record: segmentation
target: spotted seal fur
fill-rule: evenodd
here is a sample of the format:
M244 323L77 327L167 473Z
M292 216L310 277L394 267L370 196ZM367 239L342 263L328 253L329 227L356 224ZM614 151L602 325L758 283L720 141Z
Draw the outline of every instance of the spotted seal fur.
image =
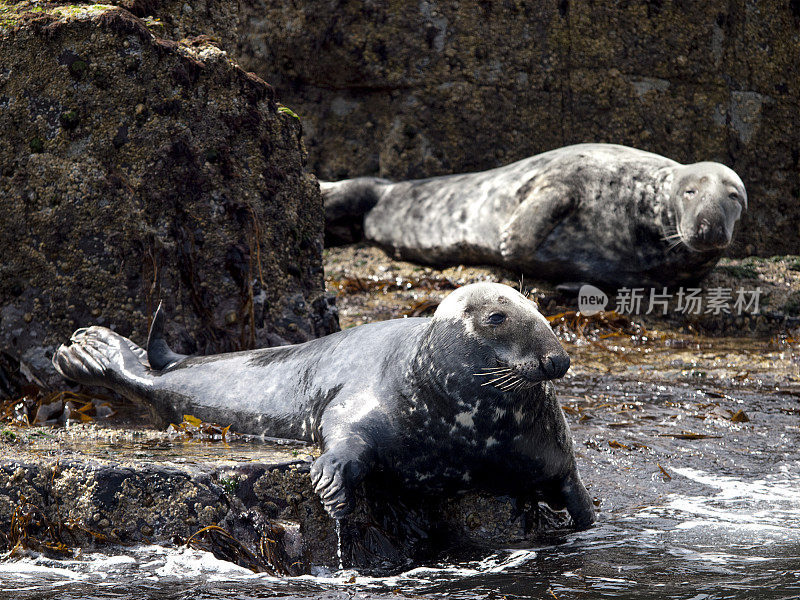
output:
M364 236L400 258L432 265L467 264L496 264L536 278L565 282L589 282L609 287L670 285L700 280L716 263L732 240L734 224L747 207L747 195L742 181L735 172L721 163L705 162L683 165L665 157L624 146L605 144L581 144L557 149L488 171L397 182L368 177L321 184L325 200L327 241L347 238L363 222Z

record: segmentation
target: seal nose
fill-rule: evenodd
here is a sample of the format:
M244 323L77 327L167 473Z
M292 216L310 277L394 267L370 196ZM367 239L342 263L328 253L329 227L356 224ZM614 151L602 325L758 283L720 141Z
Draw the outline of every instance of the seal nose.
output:
M541 368L547 379L557 379L563 377L569 369L570 363L570 357L565 353L562 352L545 355L541 360Z
M709 211L703 211L698 217L694 235L694 244L703 248L723 248L730 244L730 236L722 215Z
M729 242L727 234L724 227L720 224L712 225L707 221L703 220L699 225L697 229L697 238L703 242L706 245L713 247L726 246Z

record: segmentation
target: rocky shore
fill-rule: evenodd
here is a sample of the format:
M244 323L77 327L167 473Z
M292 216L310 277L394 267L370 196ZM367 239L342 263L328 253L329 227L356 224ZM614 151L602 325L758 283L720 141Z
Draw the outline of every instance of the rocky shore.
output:
M15 557L31 551L71 555L76 550L145 543L192 544L251 569L288 574L307 572L312 566L338 566L336 523L325 514L311 487L307 470L316 450L299 444L278 445L229 436L225 442L186 438L182 433L152 430L143 409L116 403L117 415L84 424L27 428L6 424L0 432L0 541ZM700 484L681 475L687 472L770 472L765 457L795 453L800 407L800 352L792 341L714 340L693 336L643 339L591 336L585 338L562 336L574 365L557 389L574 438L579 467L597 507L601 522L677 493L702 493ZM478 494L415 503L381 496L379 485L363 491L358 510L342 524L344 565L383 569L405 565L407 559L428 560L450 547L462 551L548 543L568 536L567 517L546 508Z
M491 45L482 33L492 8L405 6L390 20L391 1L372 8L369 27L351 4L337 14L257 0L231 3L120 0L113 5L26 1L0 3L0 206L4 214L0 241L0 547L6 559L37 552L65 556L93 548L153 543L197 546L252 569L290 576L340 564L387 570L449 552L563 541L568 518L541 505L474 493L454 498L392 498L375 481L364 484L355 514L338 524L326 515L311 487L308 471L316 450L298 443L255 440L207 423L158 432L143 409L89 390L70 390L50 369L51 352L79 326L103 324L143 344L154 307L162 300L170 317L167 336L177 351L201 354L299 342L374 320L431 314L445 293L468 282L491 279L519 287L537 301L572 357L572 369L557 388L575 440L578 464L603 521L702 486L686 472L768 472L770 455L796 462L800 389L800 256L725 258L701 286L702 310L682 311L674 289L663 310L581 315L574 292L481 266L433 269L399 261L366 244L322 250L322 201L316 179L307 168L306 135L312 170L328 178L370 173L406 178L494 166L555 146L587 139L629 143L682 160L723 159L743 173L752 201L732 255L796 251L797 133L790 124L799 89L784 77L796 57L783 32L796 29L796 7L779 6L770 16L756 6L713 2L689 23L681 7L653 5L643 40L662 40L651 49L656 77L638 75L634 66L614 55L627 46L624 37L593 38L594 26L610 29L603 8L564 2L539 14L535 30L495 22L511 45ZM759 292L759 306L737 313L732 304L736 291ZM276 92L258 75L268 75L303 118L277 102ZM728 290L727 310L708 309L715 290ZM634 25L646 17L633 6L622 21ZM706 41L702 61L685 58ZM621 293L607 297L608 309L618 307ZM724 66L734 77L715 75Z
M427 504L423 507L390 506L395 499L381 498L380 504L365 503L341 525L341 550L335 522L327 516L312 489L308 474L315 450L298 443L267 443L231 434L229 441L189 440L172 432L155 431L139 422L132 428L121 428L112 420L109 424L71 425L66 427L1 430L3 457L0 461L0 543L11 558L31 551L66 556L80 549L139 544L193 544L246 567L286 575L306 574L312 566L338 567L340 551L346 566L397 568L456 544L478 547L498 547L530 539L539 530L564 527L568 517L545 510L522 507L509 498L495 498L474 494ZM430 540L438 533L442 541Z
M0 434L4 457L0 471L0 527L9 550L21 518L28 514L27 546L50 552L61 543L67 549L138 543L194 544L247 567L279 573L304 573L313 566L338 566L336 524L325 514L311 488L308 469L316 450L299 444L276 445L229 435L225 442L187 438L179 429L167 432L152 430L145 410L112 400L117 415L62 427L23 427L6 425ZM793 452L784 436L796 436L800 391L800 352L789 330L776 328L758 337L704 337L660 320L645 323L561 320L552 323L572 359L572 369L556 387L574 436L579 466L603 521L640 504L697 487L675 474L687 469L761 468L758 457L774 451ZM424 560L448 548L495 548L518 544L529 546L565 536L567 517L541 506L521 506L512 499L473 494L414 506L381 496L379 485L364 493L358 511L344 522L341 536L345 564L376 568L397 567L411 557ZM353 246L325 251L329 291L337 290L343 326L430 311L449 287L484 277L515 283L490 270L464 267L438 271L392 260L376 248ZM779 292L795 289L798 275L791 258L747 264L726 260L711 278L720 285L736 285L738 275L756 275L759 285L769 286L777 308L791 302ZM532 292L551 319L566 307L545 305L540 294L557 292L534 286ZM58 524L59 537L54 542L49 532Z
M678 289L668 289L669 302L666 308L657 304L650 313L650 290L642 290L639 310L634 311L630 302L621 303L620 295L609 294L606 310L629 309L623 318L651 329L716 336L749 337L772 337L794 334L800 326L800 255L765 258L752 257L741 259L723 258L707 278L692 288L700 289L701 303L684 311L678 301ZM438 269L394 259L379 248L365 243L325 249L324 257L327 287L330 293L336 293L341 326L345 328L374 320L431 314L443 296L456 286L483 280L496 281L525 290L538 304L543 313L550 317L574 315L578 308L578 293L573 290L564 291L551 283L521 279L513 273L498 268L466 266ZM740 289L747 300L758 290L758 305L736 311L736 298ZM719 310L709 305L708 299L715 289L730 294Z

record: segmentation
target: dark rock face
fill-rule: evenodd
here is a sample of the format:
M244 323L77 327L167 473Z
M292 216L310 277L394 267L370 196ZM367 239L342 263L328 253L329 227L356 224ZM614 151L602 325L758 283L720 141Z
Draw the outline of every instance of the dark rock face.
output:
M394 1L317 3L250 0L241 3L238 57L243 65L273 83L281 100L294 109L303 120L312 171L329 180L365 175L404 179L491 168L558 147L581 142L621 143L664 155L683 163L714 159L735 169L747 186L751 207L737 226L733 255L797 253L800 216L800 122L795 116L800 97L800 80L793 75L800 58L797 36L800 23L796 3L773 0L754 2L718 0L688 5L680 1L617 3L575 1L547 2L398 2Z
M0 441L0 551L8 552L19 540L24 547L48 552L59 542L71 548L90 548L107 544L184 543L191 538L218 556L253 569L298 575L316 565L338 566L336 523L327 515L312 488L309 473L312 457L303 449L292 451L279 448L237 446L237 460L226 459L224 449L217 459L192 455L201 445L182 445L161 432L113 430L74 426L70 429L51 428L51 440L30 451L25 443ZM356 513L342 521L342 555L346 565L392 570L448 548L495 548L536 538L565 526L569 518L542 505L524 506L507 497L494 497L473 492L456 498L409 499L413 506L370 487L369 501L362 486ZM216 538L197 534L209 527L227 532ZM131 455L137 453L150 455L146 460ZM172 449L159 457L159 447ZM109 454L106 443L115 449Z
M99 6L49 7L26 13L21 2L16 13L6 8L0 27L0 209L3 216L0 235L0 347L34 378L51 378L48 356L55 345L66 340L75 327L101 323L144 343L151 313L162 298L171 317L169 337L179 351L207 353L302 341L339 329L335 309L324 296L322 271L322 204L316 180L306 172L298 119L279 110L269 84L237 67L221 50L201 39L178 43L155 37L143 21L122 9Z
M792 74L800 56L796 38L800 29L800 13L794 3L772 0L759 3L717 0L690 6L678 1L620 4L573 1L557 2L407 3L394 1L321 3L244 0L235 7L221 0L187 3L176 0L113 0L140 17L147 17L153 31L166 37L207 36L236 57L243 66L274 84L280 99L302 117L310 170L329 180L365 175L402 179L487 169L558 147L581 142L620 143L665 155L682 163L714 159L735 169L747 186L751 207L738 225L731 255L797 254L800 210L800 122L793 116L800 99L800 83Z

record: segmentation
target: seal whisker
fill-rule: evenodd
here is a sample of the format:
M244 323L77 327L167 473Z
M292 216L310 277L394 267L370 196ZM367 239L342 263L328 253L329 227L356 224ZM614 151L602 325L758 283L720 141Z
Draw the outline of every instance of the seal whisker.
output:
M495 378L488 382L491 383L495 381L499 381L502 379L504 379L510 375L511 375L510 371L509 373L495 373L491 375L488 375L488 377L493 377Z
M488 383L491 383L498 382L509 377L513 377L513 373L508 372L501 375L489 381Z
M494 379L483 384L482 385L494 384L496 387L505 384L516 376L512 373L508 373Z
M500 389L504 391L509 391L522 380L516 375L510 380L496 386Z
M508 372L512 369L508 368L502 368L504 369L486 370L483 372L476 373L472 374L477 376L480 375L484 376L499 375L499 374Z
M500 385L495 382L505 379L510 375L507 374L502 376L501 376L489 381L487 381L481 384L481 386L494 385Z
M674 250L684 243L682 238L679 237L677 240L669 245L666 252L668 253Z

